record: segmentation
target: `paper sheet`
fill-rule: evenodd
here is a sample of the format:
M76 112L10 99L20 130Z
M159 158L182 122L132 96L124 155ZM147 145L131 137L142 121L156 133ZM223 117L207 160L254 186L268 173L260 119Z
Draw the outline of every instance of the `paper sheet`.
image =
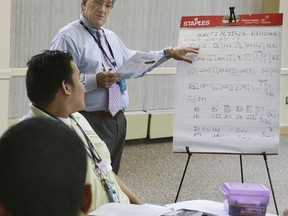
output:
M148 53L140 52L138 51L124 64L117 70L121 75L121 79L128 79L135 78L140 76L155 64L162 56Z
M100 207L94 211L89 214L89 216L108 216L106 215L113 216L135 216L159 216L163 214L167 213L171 211L172 210L167 207L147 204L143 205L124 204L122 203L109 203Z
M185 148L188 144L191 152L208 153L262 154L264 151L268 154L278 154L279 134L280 77L281 66L280 62L281 40L281 26L250 27L245 26L237 27L227 27L187 29L181 29L179 35L179 44L188 44L201 47L199 53L193 60L193 64L177 63L177 70L175 82L175 108L173 136L173 151L178 152L185 152ZM231 35L232 32L238 36Z
M221 202L218 202L206 200L189 200L191 201L186 201L165 205L170 208L174 208L175 210L180 209L188 209L201 211L206 213L219 216L219 215L224 216L229 216L229 214L225 211L224 206L225 205ZM272 214L271 214L267 213L266 216L277 216Z
M191 201L186 201L170 204L164 206L160 206L151 204L138 205L118 203L109 203L105 204L89 214L89 216L134 216L160 216L172 212L176 210L183 209L196 210L200 212L204 212L208 214L215 215L228 216L228 215L224 208L224 204L222 202L218 202L206 200L189 200ZM277 216L272 214L267 213L266 216Z

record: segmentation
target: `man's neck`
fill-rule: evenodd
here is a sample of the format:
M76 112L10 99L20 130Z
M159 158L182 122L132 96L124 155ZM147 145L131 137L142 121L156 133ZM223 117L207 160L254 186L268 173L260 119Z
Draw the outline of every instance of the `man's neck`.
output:
M50 115L54 117L61 118L68 118L70 114L67 110L63 109L61 106L59 107L52 103L53 104L46 105L48 106L34 105L34 106L40 109L44 112L45 112Z

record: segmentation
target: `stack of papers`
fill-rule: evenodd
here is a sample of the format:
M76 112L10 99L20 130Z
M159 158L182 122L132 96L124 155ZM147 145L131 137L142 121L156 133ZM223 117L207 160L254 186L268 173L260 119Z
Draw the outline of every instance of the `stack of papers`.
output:
M149 71L152 66L157 63L162 56L148 53L140 52L138 51L125 63L118 69L117 68L117 72L121 74L121 79L129 79L138 77L143 76L145 72Z

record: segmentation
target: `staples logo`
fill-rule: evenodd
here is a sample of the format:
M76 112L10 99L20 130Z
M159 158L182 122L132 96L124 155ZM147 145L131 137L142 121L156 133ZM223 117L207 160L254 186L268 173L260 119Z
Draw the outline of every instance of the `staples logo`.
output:
M184 21L183 25L184 27L195 26L206 26L210 25L210 20L198 20L198 18L193 19L195 20L189 21Z

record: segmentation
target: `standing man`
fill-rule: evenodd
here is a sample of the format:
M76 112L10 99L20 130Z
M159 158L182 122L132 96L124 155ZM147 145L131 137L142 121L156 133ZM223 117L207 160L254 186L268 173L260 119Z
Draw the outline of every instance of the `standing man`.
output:
M111 154L112 166L115 173L118 173L126 135L126 121L124 112L128 105L128 93L125 86L125 80L119 80L119 74L116 70L129 59L136 51L128 49L117 35L111 31L102 27L106 22L109 14L113 8L114 4L116 0L81 0L81 5L82 13L79 18L61 29L52 41L50 49L54 49L65 50L72 54L74 60L80 71L85 89L85 100L86 108L82 113L100 137L107 145ZM153 52L150 53L163 56L160 60L148 70L144 74L171 58L192 63L192 60L185 55L188 53L198 53L198 49L190 47L177 47ZM114 107L114 110L110 109L110 105ZM113 103L117 104L115 109Z

